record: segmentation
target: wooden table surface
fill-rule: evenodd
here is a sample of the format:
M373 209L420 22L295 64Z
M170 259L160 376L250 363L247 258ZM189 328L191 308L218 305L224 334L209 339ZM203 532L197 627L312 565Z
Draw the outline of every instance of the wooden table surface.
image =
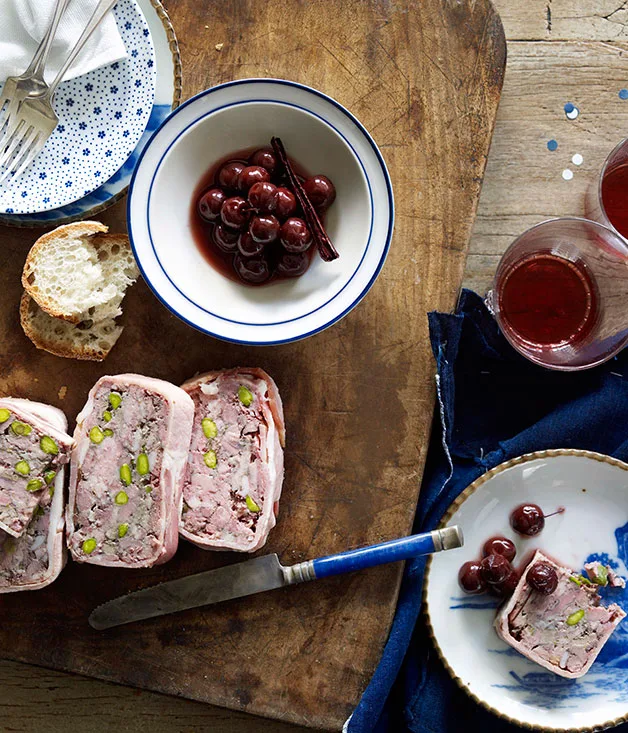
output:
M537 222L554 215L582 215L585 191L596 178L605 155L628 131L628 102L617 95L628 83L628 2L608 0L494 0L503 21L509 43L507 73L467 267L465 285L483 292L489 283L499 256L517 234ZM10 662L0 662L0 730L57 733L77 728L92 733L108 730L169 733L208 731L212 733L286 733L300 729L283 723L259 719L191 702ZM581 110L577 120L567 120L563 108L570 101ZM547 141L556 140L559 148L550 153ZM575 153L583 156L581 166L571 162ZM565 169L574 173L569 181L562 177Z

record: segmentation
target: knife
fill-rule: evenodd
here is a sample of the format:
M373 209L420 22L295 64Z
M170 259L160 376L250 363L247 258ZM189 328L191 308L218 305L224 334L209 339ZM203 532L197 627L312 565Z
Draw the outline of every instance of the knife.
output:
M89 622L94 629L101 630L141 620L220 602L307 581L314 580L432 553L461 547L464 541L461 527L453 526L315 559L284 567L276 554L262 556L243 562L170 581L125 595L97 607L90 615Z

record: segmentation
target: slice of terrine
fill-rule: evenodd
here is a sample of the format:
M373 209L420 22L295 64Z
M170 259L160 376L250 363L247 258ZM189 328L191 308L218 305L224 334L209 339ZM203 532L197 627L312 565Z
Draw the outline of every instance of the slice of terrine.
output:
M130 568L150 567L167 561L175 554L178 543L178 519L181 508L181 493L194 416L194 403L185 391L167 382L134 374L102 377L90 391L86 405L78 415L75 433L76 444L72 457L69 497L67 512L68 546L74 560L108 566Z
M240 368L230 370L210 372L191 379L181 387L192 396L195 406L195 419L183 493L183 506L179 532L186 539L205 549L252 552L262 547L275 523L277 504L280 497L283 478L283 447L286 441L282 403L275 383L267 373L257 368Z
M0 399L0 529L17 539L24 535L47 488L62 465L69 461L73 441L59 425L58 419L50 420L44 406L24 400L9 398ZM42 409L47 416L42 418Z
M54 476L48 475L49 483L41 494L34 516L21 538L16 538L0 530L0 593L39 589L53 582L64 567L67 557L64 540L64 488L65 466L61 465ZM6 409L19 409L25 416L27 412L35 418L47 423L49 429L60 431L65 434L67 430L67 420L62 411L48 405L20 399L7 398L3 400ZM66 441L71 442L71 437L66 435Z
M495 624L498 635L508 644L529 659L560 676L572 679L583 676L589 669L610 636L626 614L617 603L602 607L596 586L569 569L559 565L538 550L522 574L521 578L510 599L498 613ZM547 596L531 588L526 579L528 569L540 561L553 566L558 578L556 590Z

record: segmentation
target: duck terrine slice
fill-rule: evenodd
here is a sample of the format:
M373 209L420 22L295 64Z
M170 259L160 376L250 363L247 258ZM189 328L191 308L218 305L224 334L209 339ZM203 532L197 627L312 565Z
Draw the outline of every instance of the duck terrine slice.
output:
M176 552L178 541L178 519L181 508L181 493L194 416L194 403L183 390L167 382L134 374L102 377L90 391L87 403L78 416L71 467L69 501L67 512L68 546L76 561L109 566L132 568L148 567L168 561Z
M267 373L257 368L240 368L201 375L181 385L194 399L195 416L191 447L184 486L180 532L183 537L203 548L252 552L262 547L275 523L276 506L280 496L283 478L283 447L286 441L282 403L275 383Z
M495 624L498 635L516 650L531 660L560 676L572 679L583 676L589 669L610 636L626 614L618 604L601 606L597 586L570 570L559 565L538 551L525 569L511 598L498 613ZM531 588L526 579L528 569L539 561L553 566L558 578L558 583L555 591L549 595L545 595Z
M64 540L64 489L65 467L61 464L54 477L47 475L50 483L41 494L34 516L21 538L15 538L0 530L0 593L39 589L53 582L64 567L67 556ZM64 414L56 408L43 404L20 399L7 398L2 401L6 409L19 409L24 415L29 414L48 424L49 428L65 433L67 429L67 420ZM66 440L71 443L70 437L66 435Z
M54 409L47 406L19 399L5 398L0 400L0 529L17 538L23 536L32 519L41 499L59 468L69 460L73 441L59 426L58 418L50 419L50 411L55 414Z

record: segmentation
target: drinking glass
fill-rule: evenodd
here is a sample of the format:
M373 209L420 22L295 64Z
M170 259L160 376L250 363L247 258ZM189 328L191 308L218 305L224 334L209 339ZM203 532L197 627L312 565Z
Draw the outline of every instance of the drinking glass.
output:
M604 163L598 180L594 181L587 191L585 202L586 216L610 228L628 241L628 137L619 143L610 153Z
M628 243L615 231L596 222L581 218L558 218L543 222L527 230L512 243L499 262L493 284L485 299L502 332L516 350L534 363L556 370L573 371L593 367L613 357L628 343ZM552 322L559 328L579 313L582 322L563 338L532 338L517 326L527 317L537 318L537 326ZM565 269L572 291L565 289L562 302L561 280L534 280L534 268L549 264ZM522 273L528 268L529 282L535 287L517 293L515 272ZM543 321L548 300L561 306ZM517 310L513 305L521 295L528 303L527 310ZM538 312L533 302L537 296L539 305ZM577 302L580 310L575 312Z

